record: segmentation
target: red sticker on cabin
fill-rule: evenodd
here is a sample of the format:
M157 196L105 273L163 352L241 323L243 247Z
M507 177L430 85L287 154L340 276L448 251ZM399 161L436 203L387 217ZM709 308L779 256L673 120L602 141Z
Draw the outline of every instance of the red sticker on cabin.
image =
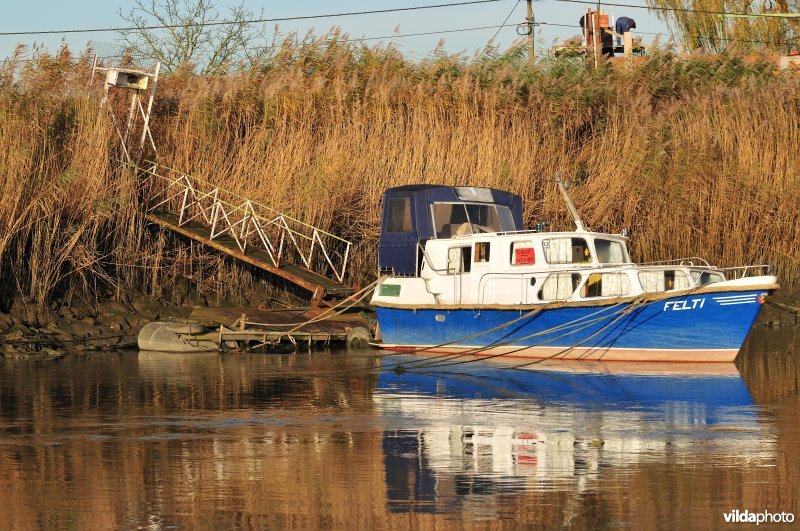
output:
M514 252L515 252L515 265L528 265L535 264L535 257L534 248L530 247L531 248L516 248Z

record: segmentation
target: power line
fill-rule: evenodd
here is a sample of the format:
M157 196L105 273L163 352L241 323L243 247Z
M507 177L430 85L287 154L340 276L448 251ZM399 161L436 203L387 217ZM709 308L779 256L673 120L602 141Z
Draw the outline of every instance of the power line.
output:
M454 33L492 29L497 29L491 40L495 39L503 27L516 27L516 24L506 24L521 1L517 1L509 14L501 25L471 27L454 29L392 35L377 37L365 37L357 40L365 41L433 35ZM746 44L763 44L780 45L795 44L794 40L780 41L746 40L734 38L718 37L717 41L734 42ZM661 32L649 32L637 31L636 35L665 36L687 40L686 34L680 34ZM575 24L568 24L537 21L535 25L580 29L582 26ZM576 3L586 3L580 0L556 0L556 1ZM604 5L622 6L627 7L623 4L616 4L603 2ZM645 9L647 8L643 6L636 6Z
M800 13L749 13L733 12L715 11L698 9L674 7L652 6L646 6L631 4L616 3L603 1L602 4L609 6L630 8L650 10L676 12L682 12L702 14L721 15L730 15L746 17L781 18L786 19L787 15L793 17L800 17ZM558 2L573 3L586 5L586 0L554 0Z
M507 27L516 27L518 24L506 24L505 21L503 25L487 26L482 26L443 30L413 33L398 34L376 37L366 37L355 39L360 41L383 40L387 40L399 38L444 34L474 31L497 28L494 39L501 29ZM794 44L794 41L775 41L747 40L732 38L718 37L717 40L728 42L735 42L749 44L766 44L779 45ZM636 31L635 35L665 36L676 38L686 39L686 35L662 32L646 32ZM580 25L574 24L554 23L541 21L537 21L534 25L558 27L573 29L580 29Z
M499 28L500 30L504 27L512 27L516 25L493 25L491 26L483 26L454 29L413 33L401 34L395 34L387 36L375 37L366 37L355 39L361 41L380 40L398 38L444 34L463 32L482 30Z
M496 36L503 27L516 27L517 24L505 24L499 25L481 26L432 31L388 35L357 38L352 40L357 41L390 40L400 38L446 34L493 29L498 29ZM728 42L734 42L750 44L768 44L779 45L794 44L794 41L786 41L778 42L774 41L746 40L732 38L718 37L717 40ZM575 24L553 23L554 22L537 21L534 25L541 26L548 26L575 29L580 29L579 25ZM657 32L643 32L637 31L636 35L665 36L686 39L685 35L671 33ZM15 59L19 62L33 62L37 60L33 58L26 58L22 59Z
M501 25L495 26L484 26L465 28L394 35L379 37L369 37L358 39L363 41L410 37L463 32L497 28L491 40L492 42L504 27L517 26L506 24L522 0L517 1ZM745 15L741 13L707 11L684 8L651 8L644 6L629 4L612 3L603 1L603 5L610 5L616 7L627 7L643 9L654 9L658 10L690 12L705 14ZM716 40L730 43L780 45L796 44L796 40L778 41L746 40L733 38L717 37ZM679 34L659 32L648 32L636 31L637 35L666 36L687 40L687 35ZM535 25L582 29L579 25L562 24L537 21ZM586 4L585 0L555 0L560 2Z
M494 41L497 36L502 28L507 23L509 19L516 9L519 4L521 0L517 0L517 1L514 5L511 10L508 14L503 22L498 28L494 35L490 40L490 41Z
M202 26L218 26L238 24L251 24L271 22L280 22L363 15L411 11L429 9L452 7L501 2L506 0L471 0L466 1L429 5L362 11L345 12L313 15L245 20L239 21L217 21L187 24L141 26L125 27L93 28L54 30L0 32L0 36L14 36L83 33L106 32L125 32L143 30L169 29Z
M748 44L761 44L782 45L795 44L797 40L777 41L745 40L736 38L716 37L716 40L720 41L741 43ZM660 32L649 32L637 31L634 35L667 36L687 40L687 36L684 34L680 34ZM582 28L578 25L543 22L537 22L537 25L542 25L577 29ZM604 5L610 5L612 4L604 3ZM565 0L556 0L560 2Z
M397 38L405 38L409 37L434 35L455 33L493 29L507 27L516 27L516 24L505 24L503 25L497 25L470 27L422 32L397 34L381 36L364 37L352 39L354 41L390 40ZM22 58L15 61L24 62L34 62L38 59L32 58ZM566 27L567 25L562 25Z
M225 25L306 20L411 11L501 2L505 0L471 0L458 2L384 9L286 17L267 18L237 21L222 21L175 25L156 25L146 26L72 29L0 32L0 36L15 36L107 32L121 32L141 30L151 30L203 26L220 26ZM651 7L633 4L603 2L604 5L639 9L706 14L786 18L786 14L762 14L740 13L669 7ZM375 40L463 32L498 28L491 40L496 38L502 28L507 26L507 22L521 1L517 1L501 26L486 26L395 35L379 37L367 37L358 40ZM717 38L722 41L762 44L787 44L791 42L778 43L766 41L742 40L727 38ZM540 22L535 25L546 25L560 27L580 27L575 25ZM585 0L554 0L558 2L568 3L585 4ZM638 34L661 35L664 33L636 32ZM674 37L686 38L686 35L665 34Z
M398 34L376 37L366 37L355 39L360 41L383 40L398 38L433 35L454 33L474 31L497 28L494 39L501 29L507 27L516 27L518 24L507 24L508 17L504 23L505 24L492 26L482 26L443 30L413 33ZM732 38L718 37L717 40L728 42L735 42L749 44L768 44L779 45L794 44L794 41L775 41L747 40ZM635 35L665 36L676 38L686 39L686 35L662 32L646 32L636 31ZM558 27L573 29L580 29L580 25L574 24L554 23L541 21L537 21L535 25Z

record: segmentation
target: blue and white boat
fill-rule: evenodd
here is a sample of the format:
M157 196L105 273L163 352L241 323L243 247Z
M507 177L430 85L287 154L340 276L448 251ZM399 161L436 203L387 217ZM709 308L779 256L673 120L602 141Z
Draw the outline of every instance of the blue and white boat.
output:
M586 230L562 183L558 182L576 225L575 231L557 232L523 229L521 197L511 193L489 188L413 185L386 190L379 250L379 269L387 276L380 281L371 302L377 309L379 347L392 350L407 350L542 359L568 359L622 361L730 362L735 358L769 293L779 286L766 265L719 269L698 258L634 265L627 250L627 236Z

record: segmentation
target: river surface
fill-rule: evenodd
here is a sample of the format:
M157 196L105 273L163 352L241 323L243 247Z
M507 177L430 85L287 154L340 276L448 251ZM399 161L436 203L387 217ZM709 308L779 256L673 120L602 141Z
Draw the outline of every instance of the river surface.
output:
M442 528L709 528L726 527L724 515L732 510L800 514L800 370L796 328L769 329L756 327L734 366L649 366L603 363L540 367L525 371L486 361L450 365L444 360L337 351L290 355L98 353L45 362L0 360L0 529L29 528L319 528L403 528L435 525Z

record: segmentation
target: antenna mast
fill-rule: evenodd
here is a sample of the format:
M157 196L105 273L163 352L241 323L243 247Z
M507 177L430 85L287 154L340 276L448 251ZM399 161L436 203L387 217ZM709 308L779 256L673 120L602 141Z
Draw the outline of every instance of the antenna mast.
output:
M583 232L586 230L582 220L569 195L568 195L566 183L562 180L560 172L556 172L555 179L559 187L559 189L576 226L576 231Z

